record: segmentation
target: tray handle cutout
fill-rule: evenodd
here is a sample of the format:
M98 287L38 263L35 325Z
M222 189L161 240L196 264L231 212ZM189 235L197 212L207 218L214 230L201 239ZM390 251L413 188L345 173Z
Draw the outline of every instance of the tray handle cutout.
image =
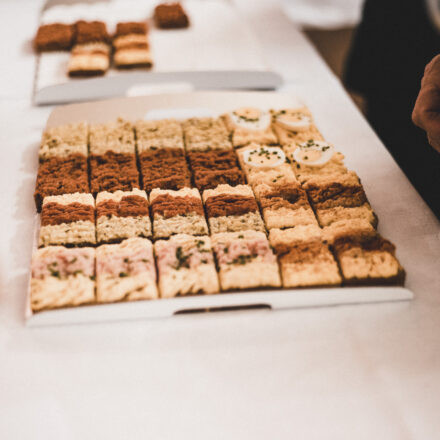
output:
M272 309L271 305L262 303L260 304L246 304L230 306L221 306L205 308L188 308L176 310L172 315L192 314L199 313L226 312L232 311L253 310L261 310L263 309L268 310Z

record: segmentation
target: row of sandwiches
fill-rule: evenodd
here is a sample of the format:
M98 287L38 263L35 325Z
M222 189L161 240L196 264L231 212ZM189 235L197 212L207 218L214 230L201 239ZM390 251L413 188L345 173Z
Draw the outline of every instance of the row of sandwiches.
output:
M241 233L224 233L216 234L211 237L206 235L198 236L183 234L174 235L167 240L158 240L153 243L147 239L138 237L125 240L118 244L110 244L97 247L68 248L61 246L51 246L37 250L32 262L31 293L31 304L33 311L90 304L147 299L169 298L191 294L215 294L221 290L240 289L264 286L281 287L281 282L276 258L270 247L264 233L248 230ZM219 268L217 272L214 254Z
M148 28L146 20L135 22L121 22L117 24L115 33L111 36L108 31L106 24L102 21L87 21L81 20L72 24L58 23L47 24L40 26L34 40L34 48L39 52L70 50L70 58L67 69L69 77L86 77L104 75L112 63L118 69L151 68L153 64L148 35ZM173 28L186 27L190 24L187 15L179 3L157 5L154 17L157 26L161 28Z
M204 190L202 198L197 188L183 188L179 190L153 189L148 197L146 192L135 188L131 191L102 192L97 194L96 201L92 194L78 193L46 197L43 202L40 220L39 246L63 245L68 246L92 246L99 244L116 242L136 236L155 239L166 238L178 234L205 235L209 233L230 232L249 230L265 232L266 227L260 212L258 204L251 187L247 185L232 186L228 185L220 185L213 189ZM270 219L279 214L276 204L267 202L263 211L264 219ZM272 226L266 220L267 227ZM309 207L310 215L314 214Z
M289 288L359 284L403 284L405 273L395 256L395 246L377 233L377 218L369 203L359 177L344 166L344 156L325 143L307 108L275 110L265 113L248 107L216 118L194 118L181 122L172 120L127 122L122 120L98 125L75 124L47 130L43 135L40 151L40 171L51 160L66 161L74 155L83 157L82 178L88 190L78 190L79 181L71 174L68 189L51 173L39 171L36 194L37 205L41 210L40 248L34 255L32 266L32 306L34 310L78 304L63 303L64 294L63 285L76 282L80 270L87 273L88 293L80 304L139 299L168 298L173 296L255 288ZM74 258L76 252L90 253L91 267L87 270L64 266ZM48 304L45 281L50 283L63 282L54 303ZM131 242L144 248L135 264L125 252L132 247ZM51 273L54 261L64 270ZM112 159L118 166L107 168ZM138 284L137 278L144 280L144 285Z
M39 211L44 197L79 192L96 194L103 191L128 191L134 188L139 188L149 192L155 188L175 190L195 185L201 190L216 187L219 183L240 184L245 183L245 176L239 166L238 158L229 140L229 136L225 126L221 120L212 118L188 120L183 125L174 120L146 121L139 121L134 124L121 119L109 123L88 125L84 123L77 123L51 128L44 132L39 152L39 167L35 195L36 207Z

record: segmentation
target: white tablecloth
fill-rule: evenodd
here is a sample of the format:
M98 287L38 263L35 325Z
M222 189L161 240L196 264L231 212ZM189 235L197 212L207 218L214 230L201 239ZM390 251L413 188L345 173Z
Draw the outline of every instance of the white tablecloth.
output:
M372 201L384 197L390 209L379 213L382 234L393 240L397 228L406 230L408 239L398 242L399 256L408 272L408 285L417 297L412 303L355 306L275 312L264 311L185 316L156 321L30 329L24 327L24 306L32 239L33 194L39 137L51 108L32 108L31 96L34 61L28 41L36 29L38 2L26 0L0 2L0 31L3 62L0 74L1 149L0 154L1 221L0 312L0 440L45 439L234 439L433 439L439 437L440 367L440 225L388 155L376 165L373 158L364 153L363 160L370 160L379 182L387 176L388 185L374 185L370 178L366 190ZM358 149L380 142L311 46L282 14L276 1L237 0L241 12L252 24L269 62L291 84L285 88L306 94L324 132L336 145L350 136ZM356 169L356 158L348 158L349 165Z

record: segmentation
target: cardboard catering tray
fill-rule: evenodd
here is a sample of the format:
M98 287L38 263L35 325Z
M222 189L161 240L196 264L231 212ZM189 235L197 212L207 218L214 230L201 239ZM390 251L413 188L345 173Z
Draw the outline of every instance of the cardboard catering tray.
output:
M28 292L26 311L27 324L31 326L127 320L171 316L178 313L213 310L225 310L262 307L274 309L323 306L411 300L413 293L405 287L348 287L307 289L264 289L165 299L84 306L38 312L33 314L30 307L30 292ZM49 117L47 127L85 120L90 123L104 122L115 119L120 116L133 121L141 118L152 119L172 117L181 119L193 116L201 116L218 115L231 109L243 106L253 106L265 109L298 106L302 101L289 95L270 92L197 92L195 93L159 95L116 99L104 101L70 105L56 108ZM39 220L37 215L35 231L37 237ZM367 181L369 173L363 173ZM386 209L386 205L382 205L381 209ZM342 151L349 156L350 152ZM399 242L395 243L399 250ZM378 205L372 200L372 205Z
M270 71L263 58L256 38L246 24L237 14L232 5L220 0L190 0L183 3L191 22L190 27L176 30L159 30L151 24L149 35L154 64L152 70L119 71L111 68L103 77L84 79L70 79L67 75L67 64L70 56L69 52L44 53L38 56L35 83L35 101L36 105L64 103L124 96L132 96L140 89L162 84L183 84L198 89L275 89L283 83L279 74ZM80 18L91 19L99 19L105 22L111 33L118 21L141 20L152 16L153 10L158 1L134 2L130 0L111 0L102 7L103 3L54 5L45 10L41 19L42 24L64 21L68 23Z

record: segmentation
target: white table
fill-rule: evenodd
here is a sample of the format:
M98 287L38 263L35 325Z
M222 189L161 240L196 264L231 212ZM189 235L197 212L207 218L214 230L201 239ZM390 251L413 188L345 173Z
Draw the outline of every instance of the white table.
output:
M275 312L261 311L178 317L157 321L30 329L24 327L24 303L31 248L34 185L39 137L51 108L34 108L30 102L34 60L25 41L33 35L37 20L37 1L0 2L0 40L5 58L0 73L1 150L0 155L1 220L0 313L0 438L5 440L42 439L254 439L433 439L439 437L440 371L440 225L388 155L378 163L366 153L379 180L388 175L389 188L370 184L365 189L372 200L385 196L390 204L387 213L379 212L382 234L393 240L396 227L406 229L409 238L398 243L399 256L408 273L408 285L417 297L412 303L355 306ZM237 0L240 9L253 25L270 64L285 75L290 90L305 92L325 134L336 144L350 135L360 149L379 142L339 84L307 41L283 16L275 1ZM356 160L348 158L349 165L356 169Z

